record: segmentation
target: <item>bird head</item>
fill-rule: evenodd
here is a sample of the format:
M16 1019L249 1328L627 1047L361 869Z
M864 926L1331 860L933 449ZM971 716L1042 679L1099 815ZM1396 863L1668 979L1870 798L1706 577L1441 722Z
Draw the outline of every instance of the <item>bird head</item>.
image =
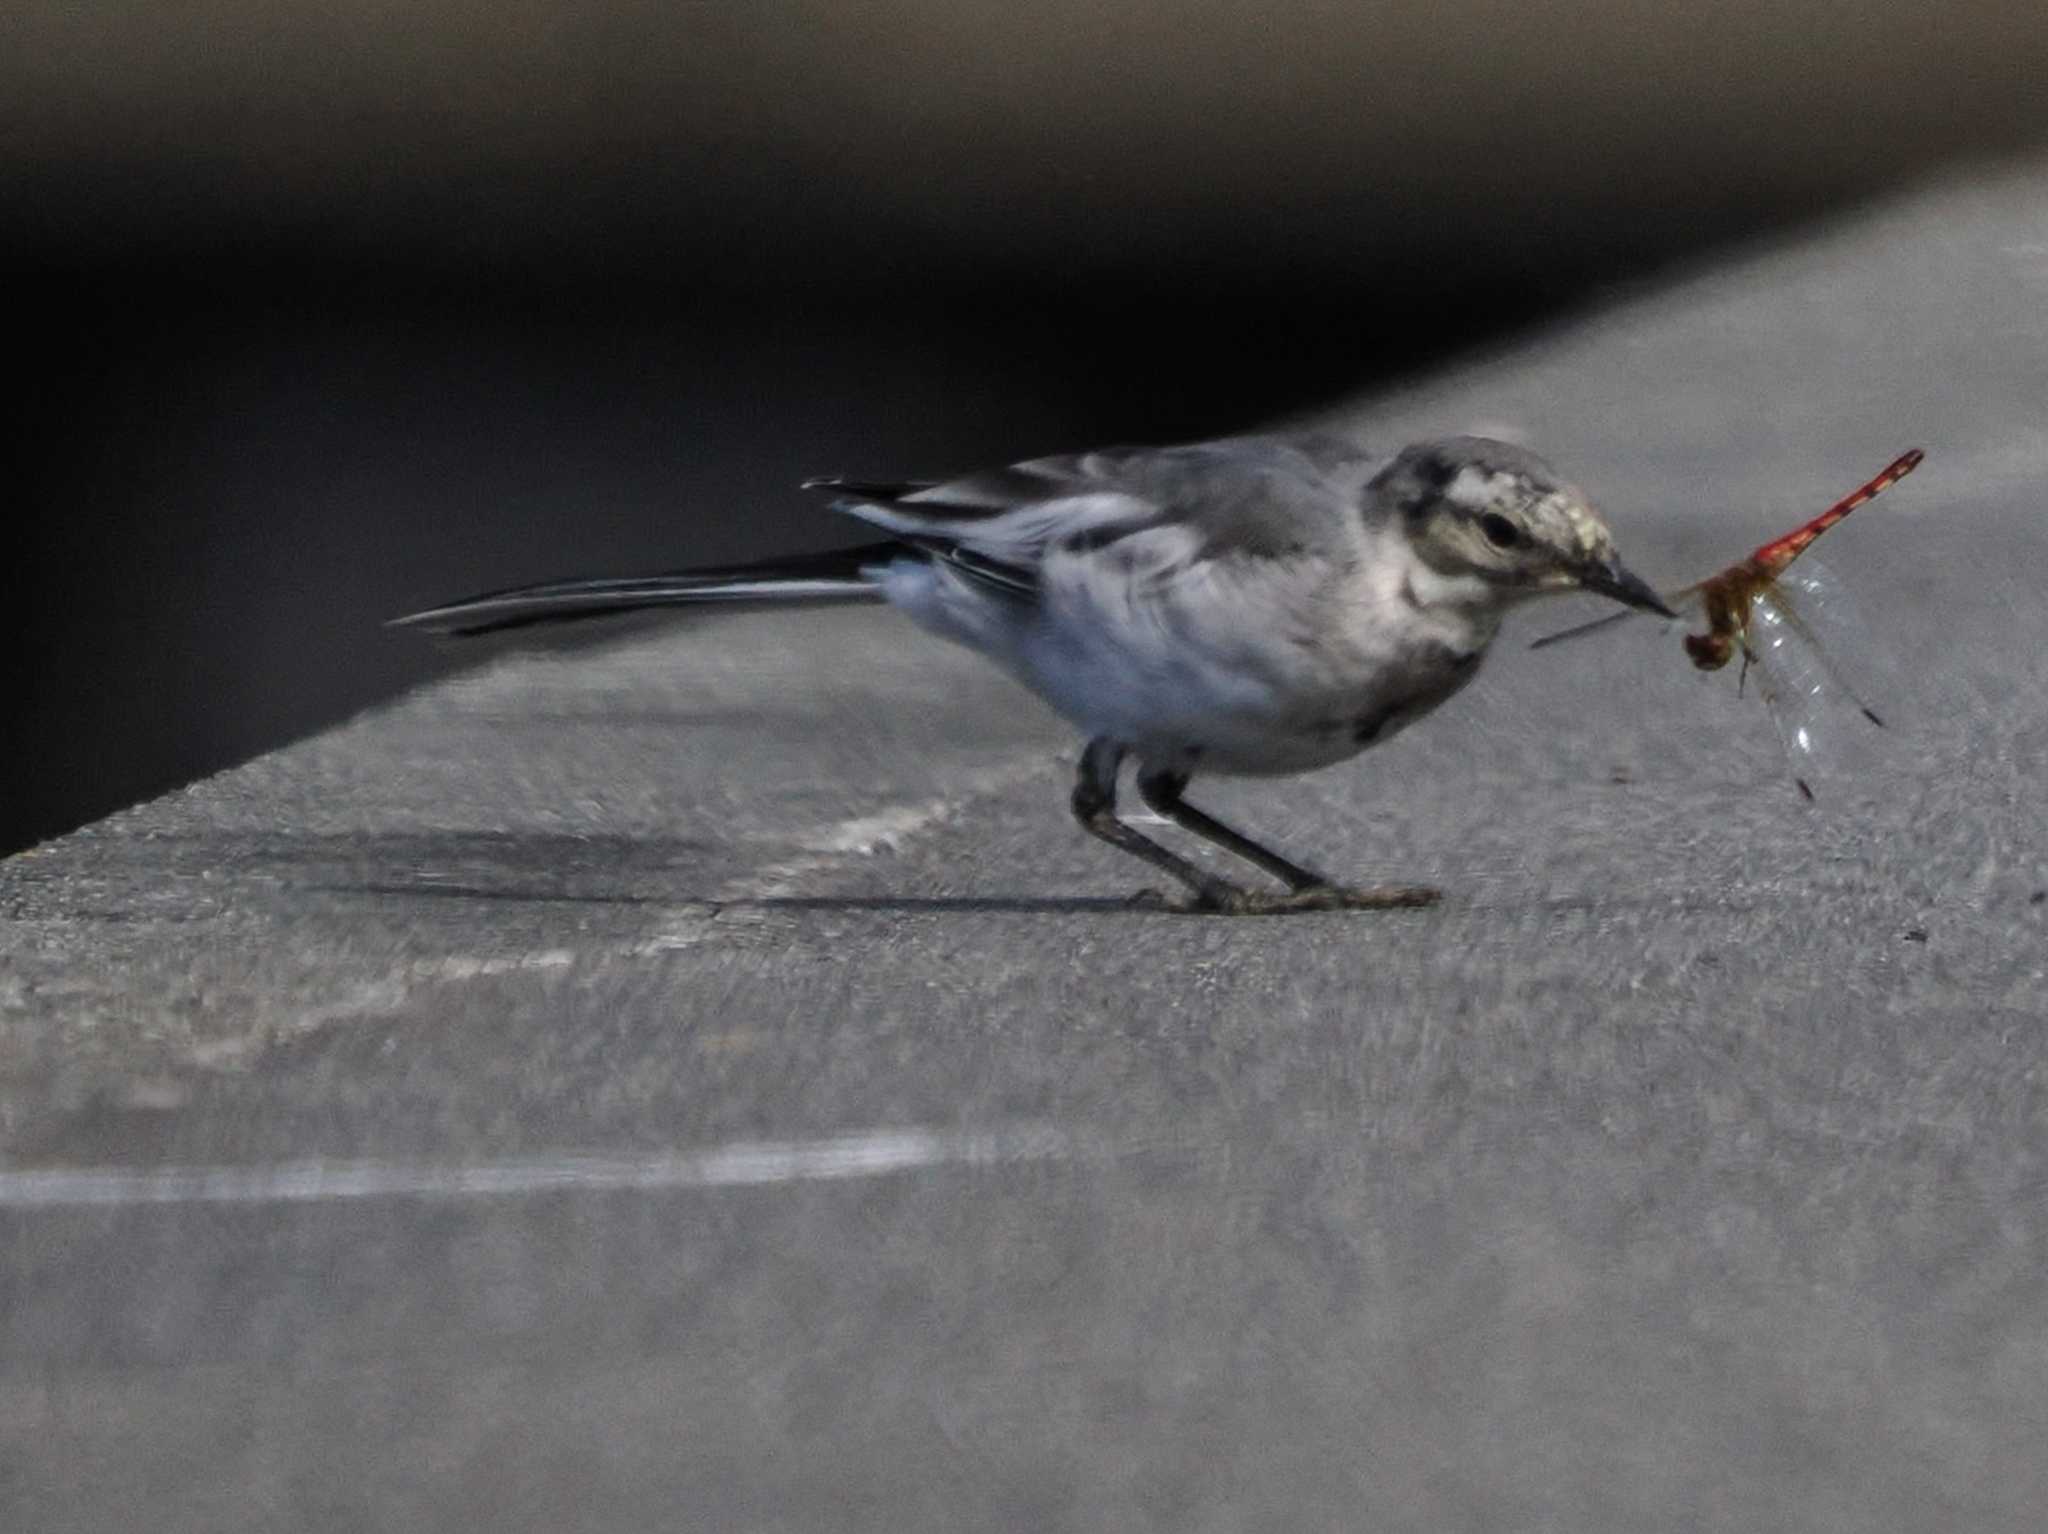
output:
M1549 592L1590 591L1663 616L1673 616L1657 592L1618 560L1610 530L1581 491L1561 478L1539 456L1512 444L1479 437L1452 437L1409 445L1375 476L1368 489L1373 502L1403 529L1411 548L1429 569L1444 580L1467 583L1475 595L1502 603Z

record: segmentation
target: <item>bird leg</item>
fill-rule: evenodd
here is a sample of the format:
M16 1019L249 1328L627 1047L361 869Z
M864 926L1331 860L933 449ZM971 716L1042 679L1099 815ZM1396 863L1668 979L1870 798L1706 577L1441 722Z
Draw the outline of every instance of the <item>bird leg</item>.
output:
M1332 883L1324 876L1294 863L1186 802L1182 796L1190 779L1186 773L1149 769L1141 772L1136 782L1141 798L1148 807L1186 830L1263 869L1297 892Z
M1251 893L1208 873L1120 821L1115 814L1117 777L1125 749L1103 736L1090 741L1083 752L1071 801L1074 817L1087 832L1141 859L1186 885L1191 893L1190 909L1219 911L1240 909L1241 902L1251 899Z
M1286 895L1238 890L1226 909L1243 912L1274 912L1346 909L1374 909L1434 904L1441 896L1435 889L1417 886L1347 888L1283 857L1186 802L1182 796L1189 780L1186 773L1153 769L1139 773L1138 792L1149 808L1191 833L1259 867L1288 886Z

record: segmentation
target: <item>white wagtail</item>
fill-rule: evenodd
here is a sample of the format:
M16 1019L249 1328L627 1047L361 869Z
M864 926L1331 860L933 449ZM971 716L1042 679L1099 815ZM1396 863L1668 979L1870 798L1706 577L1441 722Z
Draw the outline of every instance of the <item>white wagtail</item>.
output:
M1348 888L1281 856L1188 804L1182 796L1194 772L1281 776L1347 760L1431 711L1472 680L1507 609L1531 595L1583 589L1668 616L1660 596L1618 561L1610 532L1583 494L1532 453L1501 441L1459 436L1412 445L1381 465L1350 443L1314 436L1272 436L1038 459L942 482L809 481L806 487L834 492L833 509L887 530L888 539L839 552L640 578L568 580L488 594L396 620L401 626L462 635L661 606L722 602L887 600L924 628L993 659L1087 733L1071 807L1083 828L1187 885L1186 910L1264 912L1429 904L1437 892L1417 887ZM1247 890L1196 865L1116 818L1117 775L1126 755L1136 758L1138 794L1159 815L1278 878L1285 891Z

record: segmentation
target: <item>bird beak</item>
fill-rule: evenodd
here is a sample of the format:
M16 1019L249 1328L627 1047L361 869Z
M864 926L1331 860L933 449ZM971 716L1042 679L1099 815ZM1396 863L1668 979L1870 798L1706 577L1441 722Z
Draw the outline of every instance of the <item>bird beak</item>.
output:
M1670 619L1677 616L1655 589L1620 563L1617 558L1604 563L1588 566L1581 573L1579 583L1583 589L1610 597L1630 607L1648 611Z

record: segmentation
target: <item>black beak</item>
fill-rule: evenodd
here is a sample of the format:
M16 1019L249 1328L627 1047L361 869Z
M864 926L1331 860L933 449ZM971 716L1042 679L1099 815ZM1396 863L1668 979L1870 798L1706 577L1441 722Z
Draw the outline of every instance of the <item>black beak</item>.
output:
M1580 575L1580 584L1586 590L1610 597L1628 606L1671 618L1677 616L1655 589L1621 564L1617 558L1604 563L1588 566Z

